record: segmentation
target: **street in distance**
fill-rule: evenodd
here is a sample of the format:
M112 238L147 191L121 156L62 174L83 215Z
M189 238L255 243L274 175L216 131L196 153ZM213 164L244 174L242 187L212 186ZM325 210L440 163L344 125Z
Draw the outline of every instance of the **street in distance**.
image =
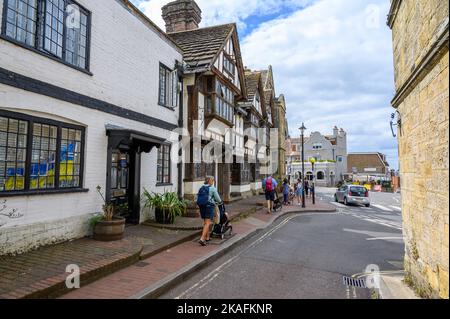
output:
M217 313L220 311L221 314L272 314L272 304L222 304L221 309L215 308L211 306L191 306L186 303L182 306L178 306L177 314L202 314L207 318L212 312Z

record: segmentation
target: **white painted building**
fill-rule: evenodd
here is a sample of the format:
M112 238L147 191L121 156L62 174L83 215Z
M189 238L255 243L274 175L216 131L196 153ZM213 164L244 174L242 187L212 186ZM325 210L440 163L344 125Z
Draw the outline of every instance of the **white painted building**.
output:
M144 222L150 214L142 209L140 198L144 188L157 192L178 191L178 167L170 158L171 153L177 155L178 150L171 149L170 141L177 139L177 134L171 133L179 124L179 88L176 67L182 60L182 52L171 39L126 0L71 0L0 0L1 19L0 58L0 204L0 247L0 254L21 252L43 245L85 236L89 233L88 221L92 214L101 210L102 200L95 187L101 186L108 199L128 205L129 209L123 213L131 223ZM69 16L64 24L64 11Z

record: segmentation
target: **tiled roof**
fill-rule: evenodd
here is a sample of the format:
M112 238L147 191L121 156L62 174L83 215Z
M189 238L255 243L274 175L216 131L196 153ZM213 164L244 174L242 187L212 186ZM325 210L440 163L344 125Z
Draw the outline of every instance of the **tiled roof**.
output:
M214 62L213 60L219 51L223 46L226 40L235 27L235 24L227 24L222 25L198 29L167 34L183 50L184 60L188 65L188 71L205 71Z
M253 101L253 100L258 89L258 85L261 77L261 73L259 72L253 72L246 70L245 76L247 89L247 97L248 101Z

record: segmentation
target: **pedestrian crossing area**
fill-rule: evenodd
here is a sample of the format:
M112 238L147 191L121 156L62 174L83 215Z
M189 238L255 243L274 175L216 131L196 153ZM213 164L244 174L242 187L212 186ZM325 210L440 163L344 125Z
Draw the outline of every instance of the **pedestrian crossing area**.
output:
M361 206L363 207L355 206L347 206L341 203L338 203L333 201L331 204L337 207L342 208L351 208L355 207L366 211L374 211L373 207L374 208L376 208L382 211L387 212L401 212L401 207L397 206L393 206L389 205L390 206L385 206L378 204L372 204L371 207L367 207Z
M346 211L348 212L340 212L340 215L341 214L354 217L365 221L373 223L391 228L398 230L402 230L402 226L401 221L395 221L389 220L372 215L361 214L357 213L350 212Z

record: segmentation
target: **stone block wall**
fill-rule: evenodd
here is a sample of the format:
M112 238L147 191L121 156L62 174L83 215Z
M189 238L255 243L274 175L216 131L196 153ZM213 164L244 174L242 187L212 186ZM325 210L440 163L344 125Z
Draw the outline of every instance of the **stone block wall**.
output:
M392 1L399 6L393 24L394 61L395 65L397 94L393 101L393 105L397 110L401 119L401 126L399 130L399 151L403 201L402 205L404 224L404 234L406 247L405 260L406 279L423 297L436 298L449 298L449 136L449 83L448 24L448 1L431 0L429 1Z

